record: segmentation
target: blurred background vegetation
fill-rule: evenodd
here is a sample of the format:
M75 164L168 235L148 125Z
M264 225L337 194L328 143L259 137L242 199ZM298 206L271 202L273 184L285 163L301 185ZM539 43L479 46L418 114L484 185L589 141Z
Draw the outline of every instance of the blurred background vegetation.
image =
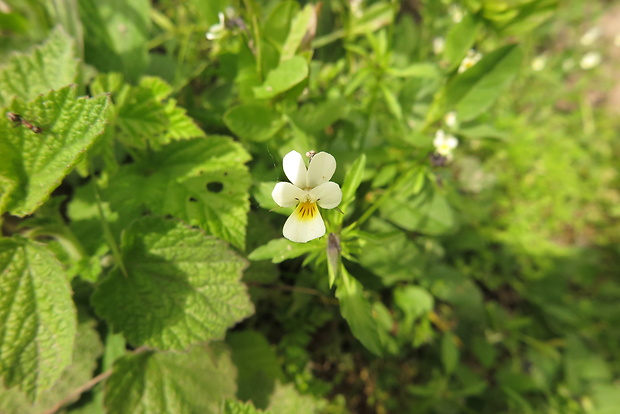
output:
M268 89L261 92L271 103L250 114L230 109L254 103L250 90L254 85L247 58L253 54L265 76L277 63L290 24L308 2L202 0L174 1L20 1L0 0L3 57L44 41L57 23L72 35L85 62L84 91L96 72L120 72L128 83L137 84L143 75L159 76L171 85L173 97L208 135L234 135L254 157L249 166L253 181L246 253L280 235L282 216L269 211L271 184L284 176L277 172L283 155L291 149L329 151L339 162L335 180L341 184L353 161L365 153L368 161L355 206L345 220L355 222L367 207L410 169L414 174L362 229L369 236L350 243L346 266L365 288L381 340L381 350L372 353L353 336L328 285L325 263L295 258L276 264L254 260L245 275L257 313L230 331L226 339L238 372L237 397L276 412L315 413L565 413L616 414L620 405L620 181L618 173L620 154L620 5L612 1L564 0L363 1L327 0L315 3L315 31L301 41L300 55L311 56L309 80L276 99ZM472 47L484 55L506 45L518 44L522 59L512 83L498 86L498 97L472 116L447 125L438 91L458 65L448 50L461 35L453 29L473 15L476 23ZM439 127L459 137L459 145L448 162L431 163L432 137ZM424 200L409 192L415 181L424 182ZM89 412L88 395L68 410ZM130 142L115 158L136 154ZM113 170L103 156L93 164ZM134 32L129 43L122 31Z

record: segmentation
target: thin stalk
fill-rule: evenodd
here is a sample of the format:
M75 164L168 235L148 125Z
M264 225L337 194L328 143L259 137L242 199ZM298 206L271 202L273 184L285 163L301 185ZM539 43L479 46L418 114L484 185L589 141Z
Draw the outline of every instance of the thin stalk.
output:
M116 263L117 263L122 272L125 277L128 277L128 273L122 259L122 257L119 246L117 244L103 210L101 199L98 187L98 183L94 182L94 189L96 201L101 223L105 238L111 250ZM94 177L94 173L90 175Z

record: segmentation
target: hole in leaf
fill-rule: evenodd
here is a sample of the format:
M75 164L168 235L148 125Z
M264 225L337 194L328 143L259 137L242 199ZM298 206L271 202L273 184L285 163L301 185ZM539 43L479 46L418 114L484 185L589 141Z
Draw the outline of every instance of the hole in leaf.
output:
M209 182L211 183L207 183L206 187L208 191L215 193L218 193L222 191L224 186L221 182Z

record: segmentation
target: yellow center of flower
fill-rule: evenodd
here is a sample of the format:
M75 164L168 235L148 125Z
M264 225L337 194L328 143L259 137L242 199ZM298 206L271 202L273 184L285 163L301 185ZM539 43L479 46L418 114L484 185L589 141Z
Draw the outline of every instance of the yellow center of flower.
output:
M298 204L294 212L300 220L310 220L314 218L318 212L318 208L315 202L306 201Z

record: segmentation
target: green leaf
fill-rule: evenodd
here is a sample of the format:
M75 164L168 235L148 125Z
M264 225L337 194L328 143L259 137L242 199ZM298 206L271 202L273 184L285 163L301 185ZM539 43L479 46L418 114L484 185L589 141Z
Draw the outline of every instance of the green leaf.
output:
M385 218L395 224L409 231L417 231L425 234L436 235L447 233L455 227L455 218L451 207L446 198L439 190L433 189L426 189L419 194L411 196L405 193L397 193L391 201L381 206L380 210Z
M438 68L435 64L426 62L422 62L420 63L414 63L406 67L402 68L388 68L387 73L393 76L405 78L439 78L440 72Z
M353 164L348 170L342 186L342 200L339 207L344 213L349 206L355 199L356 192L362 181L364 176L366 161L366 155L363 154L357 158ZM342 214L337 215L337 225L341 224L344 218Z
M219 346L207 348L199 345L186 353L157 353L149 352L123 357L114 364L114 372L105 383L105 406L108 414L141 414L164 413L187 414L195 413L208 414L217 414L226 399L234 396L235 388L235 368L230 359L229 352Z
M424 262L424 256L418 246L412 241L407 239L406 235L402 231L398 231L387 234L380 234L368 239L363 246L360 256L360 264L381 278L382 282L386 287L402 281L412 281L422 276L422 271Z
M452 305L461 320L473 323L485 319L485 311L483 295L479 287L471 280L455 269L444 265L434 265L427 273L424 279L421 280L432 294L437 298Z
M433 309L434 303L433 297L427 290L420 287L408 285L396 287L393 292L395 304L404 312L407 321L412 321L424 315L428 312Z
M138 86L132 87L126 84L122 88L118 94L113 94L112 98L118 101L116 122L123 134L118 138L128 145L142 149L146 148L147 141L155 141L156 137L160 136L165 134L168 126L168 120L165 113L166 106L162 102L161 91L161 84L151 82L151 78L143 78Z
M244 403L239 401L231 400L230 399L225 402L223 414L271 414L271 412L266 412L258 409L254 407L254 405L250 402Z
M211 136L206 139L197 139L174 142L165 146L149 158L128 166L122 167L103 194L104 198L110 202L112 210L119 212L122 217L131 219L149 211L158 214L169 214L198 226L242 249L244 248L247 219L250 178L247 168L244 164L250 157L240 144L233 142L229 137ZM121 227L129 223L120 222Z
M72 395L76 388L80 387L91 379L94 371L97 367L97 358L101 355L103 348L97 332L94 326L94 320L86 320L78 324L72 363L62 373L59 379L52 388L43 392L34 406L28 401L23 394L15 389L0 391L0 411L4 414L40 413L48 411L66 397ZM75 402L80 396L76 396L67 402Z
M141 78L138 86L132 86L123 82L123 77L118 72L98 75L91 87L93 91L111 93L115 103L116 115L112 120L119 128L122 133L116 136L126 144L134 147L144 149L148 143L155 147L168 143L174 140L204 137L205 134L186 113L186 110L178 106L176 99L167 99L172 91L172 87L162 79L152 76L146 76Z
M494 138L502 140L507 140L511 137L511 133L506 131L500 130L491 125L485 124L476 124L476 125L459 128L458 133L462 136L469 138Z
M443 334L441 341L441 360L445 370L448 375L452 374L454 371L458 362L459 356L459 351L455 343L455 339L453 337L451 333L447 332Z
M244 286L240 281L241 274L247 263L219 240L176 221L155 217L145 217L135 221L123 234L121 249L128 277L116 270L99 285L92 298L97 313L108 321L116 332L123 332L128 341L135 345L145 345L160 349L185 349L191 344L222 338L229 327L252 314L253 308Z
M385 84L381 83L380 88L383 94L386 103L390 111L398 121L402 119L402 109L397 97L394 94Z
M7 387L17 386L24 391L30 400L35 400L61 376L63 369L69 365L74 347L76 328L76 315L66 274L60 264L49 250L42 245L28 240L17 238L0 238L0 320L4 322L0 325L0 372Z
M257 248L249 254L248 258L251 260L266 260L270 259L273 263L280 263L285 260L295 258L323 247L323 244L313 243L315 242L303 243L295 243L283 238L275 239L264 245Z
M134 82L143 74L148 62L148 42L151 33L150 2L146 0L113 0L105 2L93 2L89 0L78 0L81 18L84 23L85 57L86 62L93 65L102 72L121 72L129 79Z
M308 77L308 65L305 59L299 56L295 56L288 60L282 62L274 69L270 71L262 85L253 88L255 97L259 99L268 99L273 97L292 88Z
M514 5L507 10L511 16L507 19L500 14L493 16L493 13L486 13L486 7L484 17L494 21L494 26L501 31L502 35L512 36L532 32L538 26L542 24L557 13L558 4L558 0L541 0L537 1L529 1L518 5Z
M447 85L447 106L455 108L461 121L466 121L475 118L486 111L503 92L518 72L521 61L521 49L516 45L506 45L486 55L475 65L455 78Z
M596 353L589 347L584 342L580 337L575 334L568 334L566 340L566 356L564 362L564 368L566 384L570 391L576 394L582 393L587 387L589 382L604 382L609 381L614 377L607 361L600 355Z
M388 1L381 1L376 3L375 3L365 9L363 15L351 25L351 35L357 35L374 32L385 26L389 25L393 22L395 9Z
M275 390L271 398L270 404L268 408L268 412L274 414L289 414L293 413L298 414L314 414L324 412L326 407L325 401L316 399L316 398L310 395L303 395L298 392L293 384L287 384L283 385L278 382Z
M241 332L233 332L228 335L226 341L232 352L232 359L238 371L238 386L237 397L244 401L252 401L259 408L266 408L277 380L283 381L283 377L276 354L267 340L263 335L255 331L243 331Z
M346 100L339 98L335 99L329 99L316 104L306 103L298 110L290 114L290 116L296 126L310 134L317 134L338 120L343 118L347 115L348 109L348 104Z
M290 30L283 46L279 61L283 62L293 58L297 50L301 44L312 22L313 18L315 19L315 26L316 24L316 18L315 9L313 4L307 4L294 18L291 23Z
M52 31L46 43L34 49L31 53L26 55L16 54L11 56L7 65L0 69L0 107L5 107L15 98L25 101L29 101L44 93L64 87L75 82L78 71L78 61L75 57L75 48L72 39L59 27Z
M354 277L350 275L344 266L341 266L341 278L336 289L336 296L339 300L341 313L343 317L347 322L354 336L371 352L379 356L383 354L383 349L376 319L374 318L371 305L364 295L363 287Z
M76 98L76 86L70 86L39 97L33 102L25 104L15 100L10 109L44 130L40 133L35 133L22 125L13 126L7 118L0 122L0 148L5 147L9 153L6 157L12 162L0 164L0 177L11 179L17 182L7 208L13 215L24 216L33 213L49 196L78 161L81 154L93 144L98 135L102 133L105 125L105 117L108 100L107 95L91 99L83 98Z
M158 142L161 144L165 144L171 142L172 140L187 139L201 137L205 137L206 135L204 131L198 127L192 118L188 116L184 108L177 106L177 101L174 99L169 99L166 103L164 110L168 123L165 136Z
M259 104L245 104L230 109L224 115L224 121L227 127L236 135L240 137L251 141L262 142L268 140L272 137L281 129L285 122L280 114L271 109Z
M276 6L275 6L265 20L263 25L262 32L263 36L275 46L280 51L286 39L290 29L291 22L300 9L299 5L296 1L288 0L278 2Z
M101 73L97 75L95 79L91 82L90 87L91 92L95 95L106 93L118 93L123 88L125 84L123 74L115 72L111 72L109 73Z
M443 56L449 63L449 71L456 69L473 45L477 35L478 29L478 25L474 18L471 14L467 14L462 20L451 28L446 38L446 42Z
M5 172L0 173L0 213L6 211L8 203L9 203L11 194L14 192L19 182L14 178L13 179L2 175L7 173ZM4 158L3 162L7 165L15 164L14 158L16 158L17 154L8 150L5 150L6 146L4 142L0 140L0 154L3 154ZM0 172L2 169L0 166Z

